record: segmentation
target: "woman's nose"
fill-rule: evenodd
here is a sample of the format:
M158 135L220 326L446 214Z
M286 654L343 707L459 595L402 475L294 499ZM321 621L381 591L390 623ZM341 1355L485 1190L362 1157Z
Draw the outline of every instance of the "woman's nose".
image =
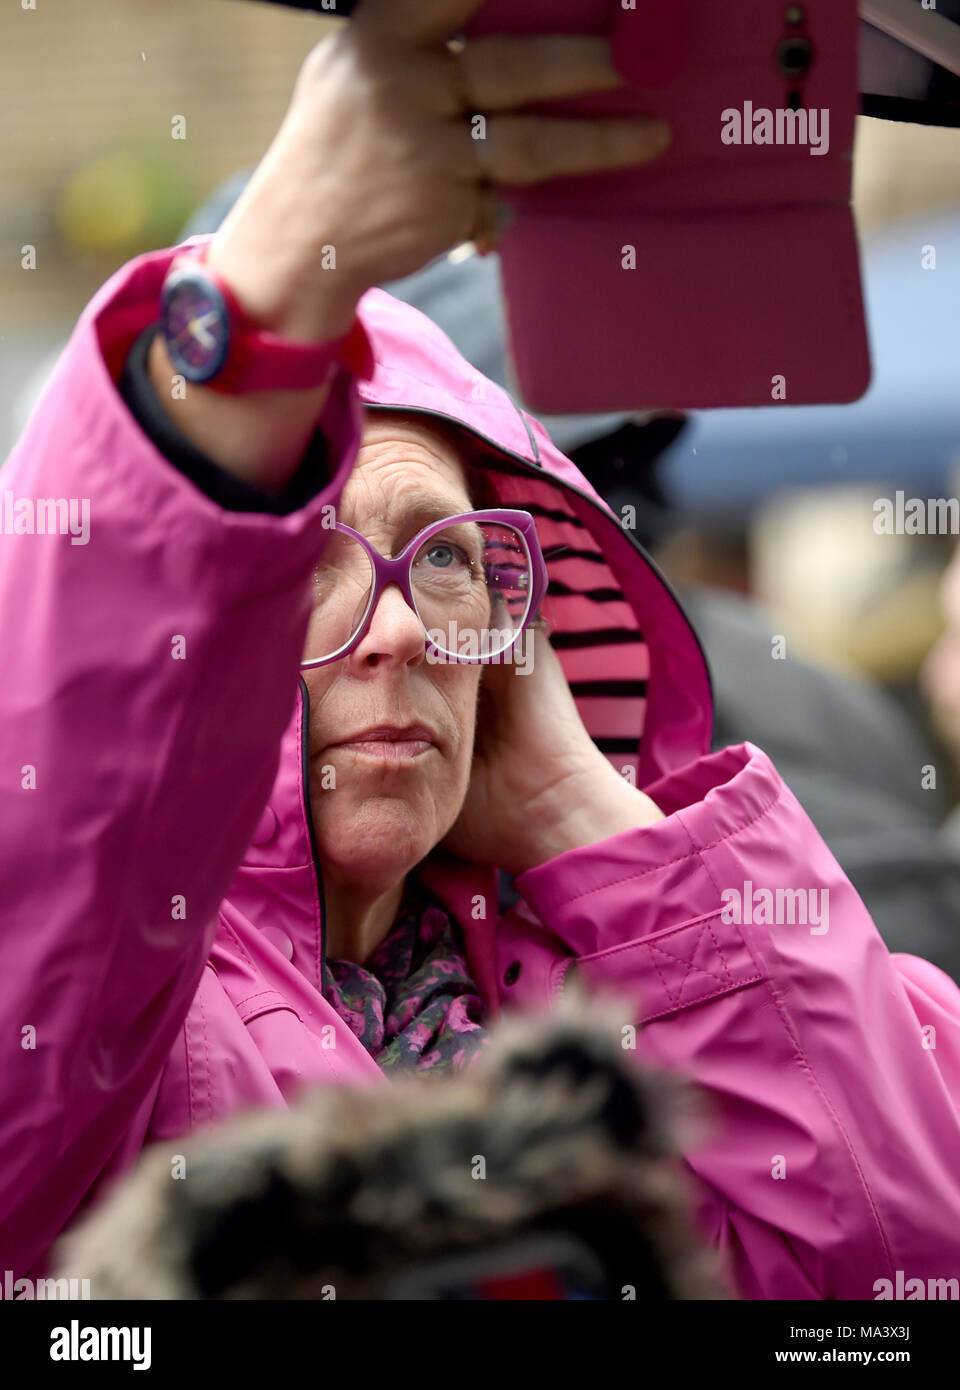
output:
M417 666L426 658L426 636L423 625L397 585L391 584L385 588L378 601L367 630L357 647L347 659L356 673L387 667L404 665Z

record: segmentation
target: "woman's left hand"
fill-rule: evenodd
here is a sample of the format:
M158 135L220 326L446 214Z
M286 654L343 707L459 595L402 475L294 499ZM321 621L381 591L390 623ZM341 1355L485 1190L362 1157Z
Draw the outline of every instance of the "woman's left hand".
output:
M466 860L491 864L517 875L566 851L596 842L625 830L650 825L664 817L648 796L621 777L592 741L580 717L559 661L543 628L533 628L532 654L525 670L519 663L486 666L482 675L473 768L468 792L461 814L442 843L447 850Z

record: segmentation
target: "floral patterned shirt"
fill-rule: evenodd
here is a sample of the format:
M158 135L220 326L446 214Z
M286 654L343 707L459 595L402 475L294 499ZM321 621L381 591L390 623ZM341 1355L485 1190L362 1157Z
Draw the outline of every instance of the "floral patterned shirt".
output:
M460 928L445 910L411 876L393 927L366 965L329 958L323 963L324 996L385 1071L415 1069L442 1072L463 1070L488 1040L485 1004L469 973Z

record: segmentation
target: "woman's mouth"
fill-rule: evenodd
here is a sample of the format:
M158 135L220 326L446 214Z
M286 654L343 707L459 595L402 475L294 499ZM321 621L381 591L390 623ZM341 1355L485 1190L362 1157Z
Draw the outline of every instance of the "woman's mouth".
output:
M416 725L403 728L391 726L380 726L364 730L331 746L349 751L359 756L386 762L412 761L437 748L436 735L424 726Z

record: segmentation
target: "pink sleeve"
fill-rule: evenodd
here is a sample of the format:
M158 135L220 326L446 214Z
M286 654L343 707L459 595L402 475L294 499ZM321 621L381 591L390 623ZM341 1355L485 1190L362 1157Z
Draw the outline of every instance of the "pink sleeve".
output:
M273 785L282 734L292 712L307 616L309 568L328 534L326 504L336 501L356 453L361 413L353 379L342 372L321 419L335 474L325 491L301 510L284 517L224 512L161 456L127 411L113 383L133 337L154 315L170 250L139 257L116 273L88 306L3 473L4 516L40 513L39 498L73 509L74 534L4 534L0 540L0 822L2 826L0 975L0 1267L26 1273L75 1211L150 1095L195 991L216 927L218 909Z
M747 743L700 760L650 790L667 819L559 857L519 878L518 887L535 913L577 956L582 974L626 994L635 1020L643 1022L642 1054L693 1079L705 1094L711 1125L707 1138L684 1156L699 1180L702 1229L726 1255L735 1288L746 1298L873 1299L898 1280L960 1278L960 989L929 962L888 952L859 897L764 753ZM544 992L560 979L555 964Z

